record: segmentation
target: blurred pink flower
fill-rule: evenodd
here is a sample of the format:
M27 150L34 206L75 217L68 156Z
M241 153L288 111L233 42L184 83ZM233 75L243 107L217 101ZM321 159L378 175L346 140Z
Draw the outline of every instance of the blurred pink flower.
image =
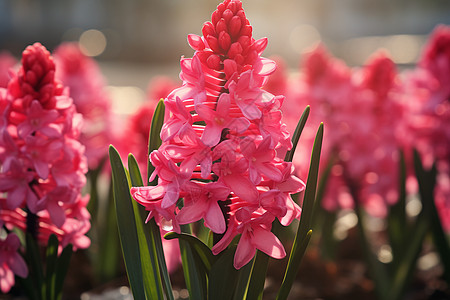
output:
M41 243L45 245L50 234L55 234L64 247L72 242L74 249L89 247L89 240L85 235L90 225L90 216L85 208L89 197L81 198L81 190L86 182L87 162L84 153L84 146L78 142L82 117L77 113L72 101L64 87L55 78L55 65L49 52L41 44L37 43L24 49L22 60L22 66L9 82L7 92L0 91L1 120L0 125L0 163L2 167L0 174L0 191L2 195L0 199L0 222L10 230L14 227L32 232ZM88 224L83 227L68 224ZM31 219L35 219L34 225L28 224Z
M450 26L439 25L432 33L415 69L406 73L404 77L404 83L402 93L404 106L409 116L405 120L405 137L403 141L406 149L414 148L418 150L426 167L430 167L435 161L439 172L435 192L435 203L440 215L442 223L446 230L450 230L450 209L450 195L449 191L450 163L450 72Z
M111 100L105 88L105 84L104 79L98 66L94 60L84 55L76 43L63 43L54 50L54 58L56 66L56 78L62 81L63 85L69 88L71 98L73 99L77 110L83 117L83 124L79 141L86 147L85 151L90 169L95 169L107 153L107 147L117 138L112 128L113 122L113 117L111 107Z
M28 269L26 264L23 258L18 252L20 245L20 241L15 233L11 233L7 235L6 239L2 240L0 238L0 290L4 293L8 293L11 288L15 283L14 274L23 278L28 277Z
M150 159L155 168L153 176L157 175L159 179L157 187L133 187L130 192L138 202L144 205L158 224L163 225L164 221L172 221L175 230L180 230L174 225L189 223L203 218L207 226L218 236L224 235L212 250L216 254L224 250L236 234L242 234L234 262L235 268L240 268L249 262L258 248L274 258L281 258L286 255L282 244L270 231L272 221L277 217L284 220L283 224L287 225L300 214L300 209L295 203L284 200L290 194L303 190L305 184L299 179L293 180L291 165L283 163L276 152L290 147L289 134L284 130L279 109L284 97L276 97L261 88L275 69L276 63L260 56L267 44L267 39L253 40L252 29L238 0L225 0L212 15L212 20L203 24L203 36L189 35L188 40L195 52L193 58L182 58L180 77L183 81L183 86L171 92L165 100L166 108L165 124L161 133L163 143L159 149L151 154ZM184 198L184 205L180 210L174 205L180 198ZM205 179L213 182L204 183Z
M292 131L299 117L300 107L310 105L311 111L298 148L298 155L294 156L294 162L305 177L309 161L310 148L305 148L305 145L311 145L319 122L324 122L330 130L325 132L321 161L321 167L323 171L331 159L336 166L331 171L322 205L328 209L350 208L354 206L352 195L357 197L360 205L366 208L369 213L381 217L386 215L388 205L397 202L398 162L399 135L402 131L401 121L403 113L399 95L400 81L394 64L384 52L375 53L363 68L351 69L341 61L331 56L322 45L320 45L304 56L302 74L297 78L289 80L287 96L291 99L283 109Z

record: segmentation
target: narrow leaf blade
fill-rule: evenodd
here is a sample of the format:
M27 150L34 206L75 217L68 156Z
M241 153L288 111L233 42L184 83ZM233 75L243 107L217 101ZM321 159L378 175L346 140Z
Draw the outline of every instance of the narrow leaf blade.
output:
M163 293L162 284L160 276L159 267L154 239L151 232L144 229L144 223L140 213L138 205L136 201L132 201L135 219L141 257L140 256L143 275L143 283L147 296L151 299L163 299ZM136 160L134 156L130 154L128 157L128 164L131 183L132 186L142 186L143 184L140 171Z
M319 127L316 136L313 147L310 166L302 208L302 213L299 226L297 232L292 248L285 274L283 281L277 296L277 299L287 299L300 265L307 244L305 245L305 249L303 249L303 243L307 238L309 242L308 234L311 232L311 222L313 211L318 179L320 155L321 151L323 136L323 122Z
M143 280L139 247L139 242L136 229L136 225L132 202L131 196L129 190L129 183L120 157L116 149L112 146L110 146L109 151L110 160L112 171L114 196L117 218L117 222L121 244L123 254L128 277L132 292L136 299L145 299Z
M300 118L293 135L292 138L292 145L293 143L292 149L287 152L284 160L288 162L291 162L293 158L299 139L304 128L309 115L310 110L310 106L308 105L305 109Z
M161 99L158 103L153 115L149 135L149 141L148 154L150 155L151 152L159 148L162 143L160 136L161 129L163 125L164 120L165 110L164 101ZM149 179L154 169L153 165L148 160L147 171L147 175ZM157 185L157 180L156 178L149 185Z

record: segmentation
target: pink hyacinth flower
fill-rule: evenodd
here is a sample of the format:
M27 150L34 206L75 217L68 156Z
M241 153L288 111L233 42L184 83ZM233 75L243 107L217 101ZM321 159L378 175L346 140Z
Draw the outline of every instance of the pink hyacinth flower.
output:
M252 36L252 29L239 0L224 0L212 15L210 22L203 23L202 36L188 35L188 42L195 51L193 58L182 58L180 78L184 81L182 87L173 90L164 101L166 105L165 118L161 133L162 145L150 155L150 160L155 168L152 178L159 177L158 185L154 187L133 187L131 191L134 199L149 210L149 217L161 218L184 225L202 219L217 237L222 237L213 248L215 255L226 248L236 235L241 235L234 266L240 268L249 261L258 248L274 258L285 257L284 249L280 242L270 231L271 224L276 216L286 224L299 217L299 208L287 199L293 193L300 190L299 186L284 183L292 177L292 169L284 164L280 157L290 148L290 137L282 121L280 109L284 96L275 96L262 89L271 74L275 71L276 63L260 56L267 45L267 39L255 40ZM258 234L252 236L252 230Z
M26 264L24 260L21 255L17 252L20 246L20 241L16 234L10 233L5 240L0 240L0 290L4 293L8 293L11 288L15 282L14 275L24 278L28 276L28 269Z

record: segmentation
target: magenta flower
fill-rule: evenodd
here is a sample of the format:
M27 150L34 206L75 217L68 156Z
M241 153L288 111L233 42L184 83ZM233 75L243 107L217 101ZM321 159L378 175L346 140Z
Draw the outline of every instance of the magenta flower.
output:
M98 165L100 161L105 155L108 146L116 137L112 131L113 118L110 98L106 90L106 84L98 66L94 60L84 55L76 43L64 43L57 47L54 53L56 68L56 78L62 81L63 84L70 89L70 95L74 102L77 110L83 117L83 122L79 141L86 147L85 151L90 169L95 169Z
M331 56L321 44L311 52L304 56L301 76L288 83L288 97L297 100L289 102L283 111L287 119L297 110L307 104L311 106L311 113L301 138L311 142L314 138L314 131L319 122L325 122L333 130L325 132L321 163L323 170L331 158L337 166L332 168L322 204L326 209L353 208L356 201L372 215L380 217L386 216L389 206L396 202L398 197L398 150L401 146L400 138L404 130L401 121L404 111L401 105L400 90L401 81L393 62L385 52L375 53L363 67L351 69L341 61ZM309 155L298 155L293 161L302 174L306 171L309 162L303 159ZM308 154L310 150L304 148L310 143L300 143L298 151ZM289 126L295 126L292 120Z
M293 175L291 165L283 163L281 158L290 146L290 138L281 119L280 107L284 97L273 95L261 88L274 71L277 64L260 56L267 44L267 39L255 40L252 36L252 29L246 17L239 0L225 0L212 15L211 22L204 23L202 31L203 36L189 35L188 42L195 51L193 58L182 58L180 75L183 85L169 94L165 100L166 116L161 135L163 143L160 148L150 155L150 160L155 168L152 178L159 177L158 185L154 187L132 187L131 192L133 197L149 211L149 218L154 218L159 225L164 226L164 222L172 222L174 230L179 230L178 224L185 224L203 219L205 225L217 234L223 234L222 239L212 248L215 254L225 249L236 235L241 235L234 263L237 269L248 263L258 248L276 259L286 256L282 244L270 230L272 221L277 217L286 225L299 216L300 209L290 198L290 194L302 191L305 185Z
M418 150L424 163L429 168L435 161L439 172L435 194L435 203L440 215L441 221L446 230L450 232L450 199L449 195L450 161L450 83L449 79L450 61L450 26L439 25L432 33L415 69L405 74L404 85L402 91L403 102L407 115L405 122L405 133L402 141L407 149L414 148Z
M72 100L65 89L55 78L55 65L49 52L41 44L37 43L26 48L22 57L22 65L9 83L5 95L3 89L0 93L0 161L1 168L0 175L0 223L8 229L15 227L22 230L31 232L40 243L46 245L50 234L56 234L62 248L72 242L74 249L88 247L90 242L85 235L90 227L90 216L86 209L88 197L81 197L81 190L86 182L87 163L83 145L78 140L81 128L82 116L77 113ZM5 284L1 278L1 285Z
M14 274L23 278L28 277L28 269L26 264L24 260L21 255L17 252L20 246L20 241L16 234L10 233L5 240L0 240L0 290L4 293L8 293L11 288L15 283Z

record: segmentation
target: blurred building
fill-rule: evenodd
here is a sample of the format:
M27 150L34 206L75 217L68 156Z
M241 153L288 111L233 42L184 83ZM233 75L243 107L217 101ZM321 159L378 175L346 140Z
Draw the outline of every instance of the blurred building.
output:
M63 40L82 40L91 54L101 60L154 63L173 63L178 61L181 55L190 56L192 52L186 43L186 34L191 33L200 33L202 23L207 20L219 1L215 0L66 0L1 0L0 5L0 49L7 49L17 56L30 43L40 41L51 50ZM443 0L430 1L420 0L342 0L338 1L328 0L243 0L244 8L255 30L254 34L256 38L265 36L269 37L269 46L264 55L278 54L287 60L291 66L296 66L301 52L319 40L323 41L333 54L344 59L351 65L361 64L376 48L383 47L391 51L398 63L411 63L415 59L425 36L439 23L450 24L450 2Z

